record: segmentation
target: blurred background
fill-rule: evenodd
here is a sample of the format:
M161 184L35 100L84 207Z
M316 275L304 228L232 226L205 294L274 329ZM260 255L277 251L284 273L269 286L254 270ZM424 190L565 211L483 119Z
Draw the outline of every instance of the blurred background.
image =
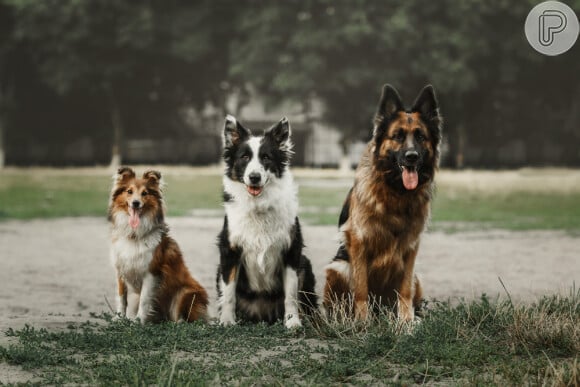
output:
M86 166L124 163L206 165L220 162L220 135L225 113L234 114L251 128L262 129L286 115L293 126L296 151L294 166L333 167L356 164L363 142L368 140L373 115L383 83L392 83L408 105L426 83L434 84L445 120L444 168L513 168L525 166L580 166L580 43L561 56L547 57L531 49L523 32L526 16L538 1L478 0L443 0L435 2L358 0L354 1L211 1L45 0L0 0L0 166ZM565 1L579 14L580 1Z
M167 184L165 200L170 226L195 277L215 296L216 238L223 224L221 138L225 114L234 114L248 127L261 131L285 115L291 122L295 147L293 173L299 186L300 220L303 225L307 255L312 261L319 289L324 285L324 269L338 248L336 224L345 198L353 182L353 171L372 129L372 121L383 84L390 83L398 89L408 107L427 82L435 87L445 121L442 159L428 231L422 239L418 267L428 298L440 299L502 295L525 300L559 291L571 294L570 305L577 305L580 276L580 41L566 53L551 58L534 51L523 33L526 16L540 0L404 0L283 0L188 0L0 0L0 263L0 331L26 324L55 328L60 321L85 323L88 312L108 311L115 287L113 270L108 262L110 244L106 219L114 166L131 164L139 174L151 166L161 171ZM580 16L580 0L564 0ZM527 365L519 367L532 375L548 374ZM0 355L0 384L30 380L3 379ZM570 370L579 362L570 360Z

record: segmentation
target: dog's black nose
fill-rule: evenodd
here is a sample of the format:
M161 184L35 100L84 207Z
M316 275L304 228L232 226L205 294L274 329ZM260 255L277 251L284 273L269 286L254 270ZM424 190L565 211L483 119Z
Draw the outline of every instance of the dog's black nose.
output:
M419 155L417 151L411 150L406 152L405 153L405 160L410 163L415 163L419 159Z
M132 206L135 210L136 209L140 208L141 203L137 200L135 200L132 202Z
M250 181L252 184L256 184L260 183L261 177L262 176L258 173L255 172L251 173L250 173L249 177Z

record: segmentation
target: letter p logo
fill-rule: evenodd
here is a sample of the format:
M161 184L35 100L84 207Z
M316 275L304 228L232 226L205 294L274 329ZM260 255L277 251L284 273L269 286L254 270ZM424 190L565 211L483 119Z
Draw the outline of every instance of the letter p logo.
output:
M557 10L552 9L543 11L539 18L539 41L542 46L549 46L553 44L555 35L565 30L567 23L567 19L566 15L562 12Z
M572 48L576 41L579 33L579 24L578 19L574 11L567 5L559 1L549 0L536 5L529 13L525 22L525 34L529 43L534 49L542 54L552 56L561 54Z

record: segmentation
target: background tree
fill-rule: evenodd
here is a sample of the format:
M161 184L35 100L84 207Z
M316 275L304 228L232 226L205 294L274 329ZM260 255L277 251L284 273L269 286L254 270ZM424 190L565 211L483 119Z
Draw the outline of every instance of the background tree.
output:
M120 153L123 137L131 120L136 120L140 131L148 126L139 124L155 118L174 116L182 106L200 106L209 101L218 100L221 96L220 86L227 68L227 50L215 49L229 31L228 21L230 9L210 1L187 4L175 1L154 1L142 3L111 0L63 1L3 0L3 8L11 12L14 25L12 32L13 56L31 66L29 76L15 77L20 69L5 65L11 72L12 82L30 83L30 77L38 80L37 89L47 88L48 99L79 100L96 105L89 113L88 121L98 121L103 128L112 128L112 163L120 163Z
M502 162L497 150L514 141L525 142L526 162L541 165L543 158L541 148L546 140L546 128L550 128L550 137L556 134L575 141L568 143L577 146L580 134L578 113L578 78L576 74L580 56L578 45L560 57L546 57L534 51L528 44L523 32L524 20L536 1L512 2L505 0L479 1L444 0L433 3L359 0L347 4L325 1L287 2L262 6L258 12L254 9L244 9L232 51L236 61L230 70L233 76L248 80L273 101L291 98L302 103L308 109L308 103L314 97L321 99L326 107L326 119L345 133L347 138L362 138L370 134L370 123L382 83L389 82L399 88L408 104L425 82L434 84L442 103L446 120L446 136L452 157L447 163L461 165L466 150L477 146L482 154L478 156L478 166L492 166ZM562 163L580 163L580 157L570 149L562 159ZM580 2L576 1L571 6L580 11Z
M155 0L139 4L125 0L46 0L0 0L0 105L6 143L54 139L54 143L71 136L90 135L96 144L109 144L117 155L124 137L138 132L150 138L177 136L184 130L179 113L184 107L200 108L208 103L225 110L225 99L234 92L247 99L255 89L272 105L289 100L300 103L308 116L312 111L312 101L322 101L325 120L344 133L345 142L367 137L382 83L389 82L400 90L408 104L425 83L434 84L443 108L448 155L446 165L497 166L542 165L547 159L560 165L580 165L580 80L576 74L580 59L580 44L558 57L541 56L528 45L523 30L525 18L537 1L479 0L441 0L437 2L355 0L347 3L319 0L273 2L254 1L232 2L227 0L186 2ZM567 2L579 14L580 0Z

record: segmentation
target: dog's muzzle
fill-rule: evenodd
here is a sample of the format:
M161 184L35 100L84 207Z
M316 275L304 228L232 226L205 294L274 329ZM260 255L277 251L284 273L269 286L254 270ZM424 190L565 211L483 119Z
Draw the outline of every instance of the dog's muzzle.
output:
M420 158L418 152L412 149L405 151L402 163L398 163L401 169L403 184L406 190L413 190L417 188L419 182L418 175L418 166Z

